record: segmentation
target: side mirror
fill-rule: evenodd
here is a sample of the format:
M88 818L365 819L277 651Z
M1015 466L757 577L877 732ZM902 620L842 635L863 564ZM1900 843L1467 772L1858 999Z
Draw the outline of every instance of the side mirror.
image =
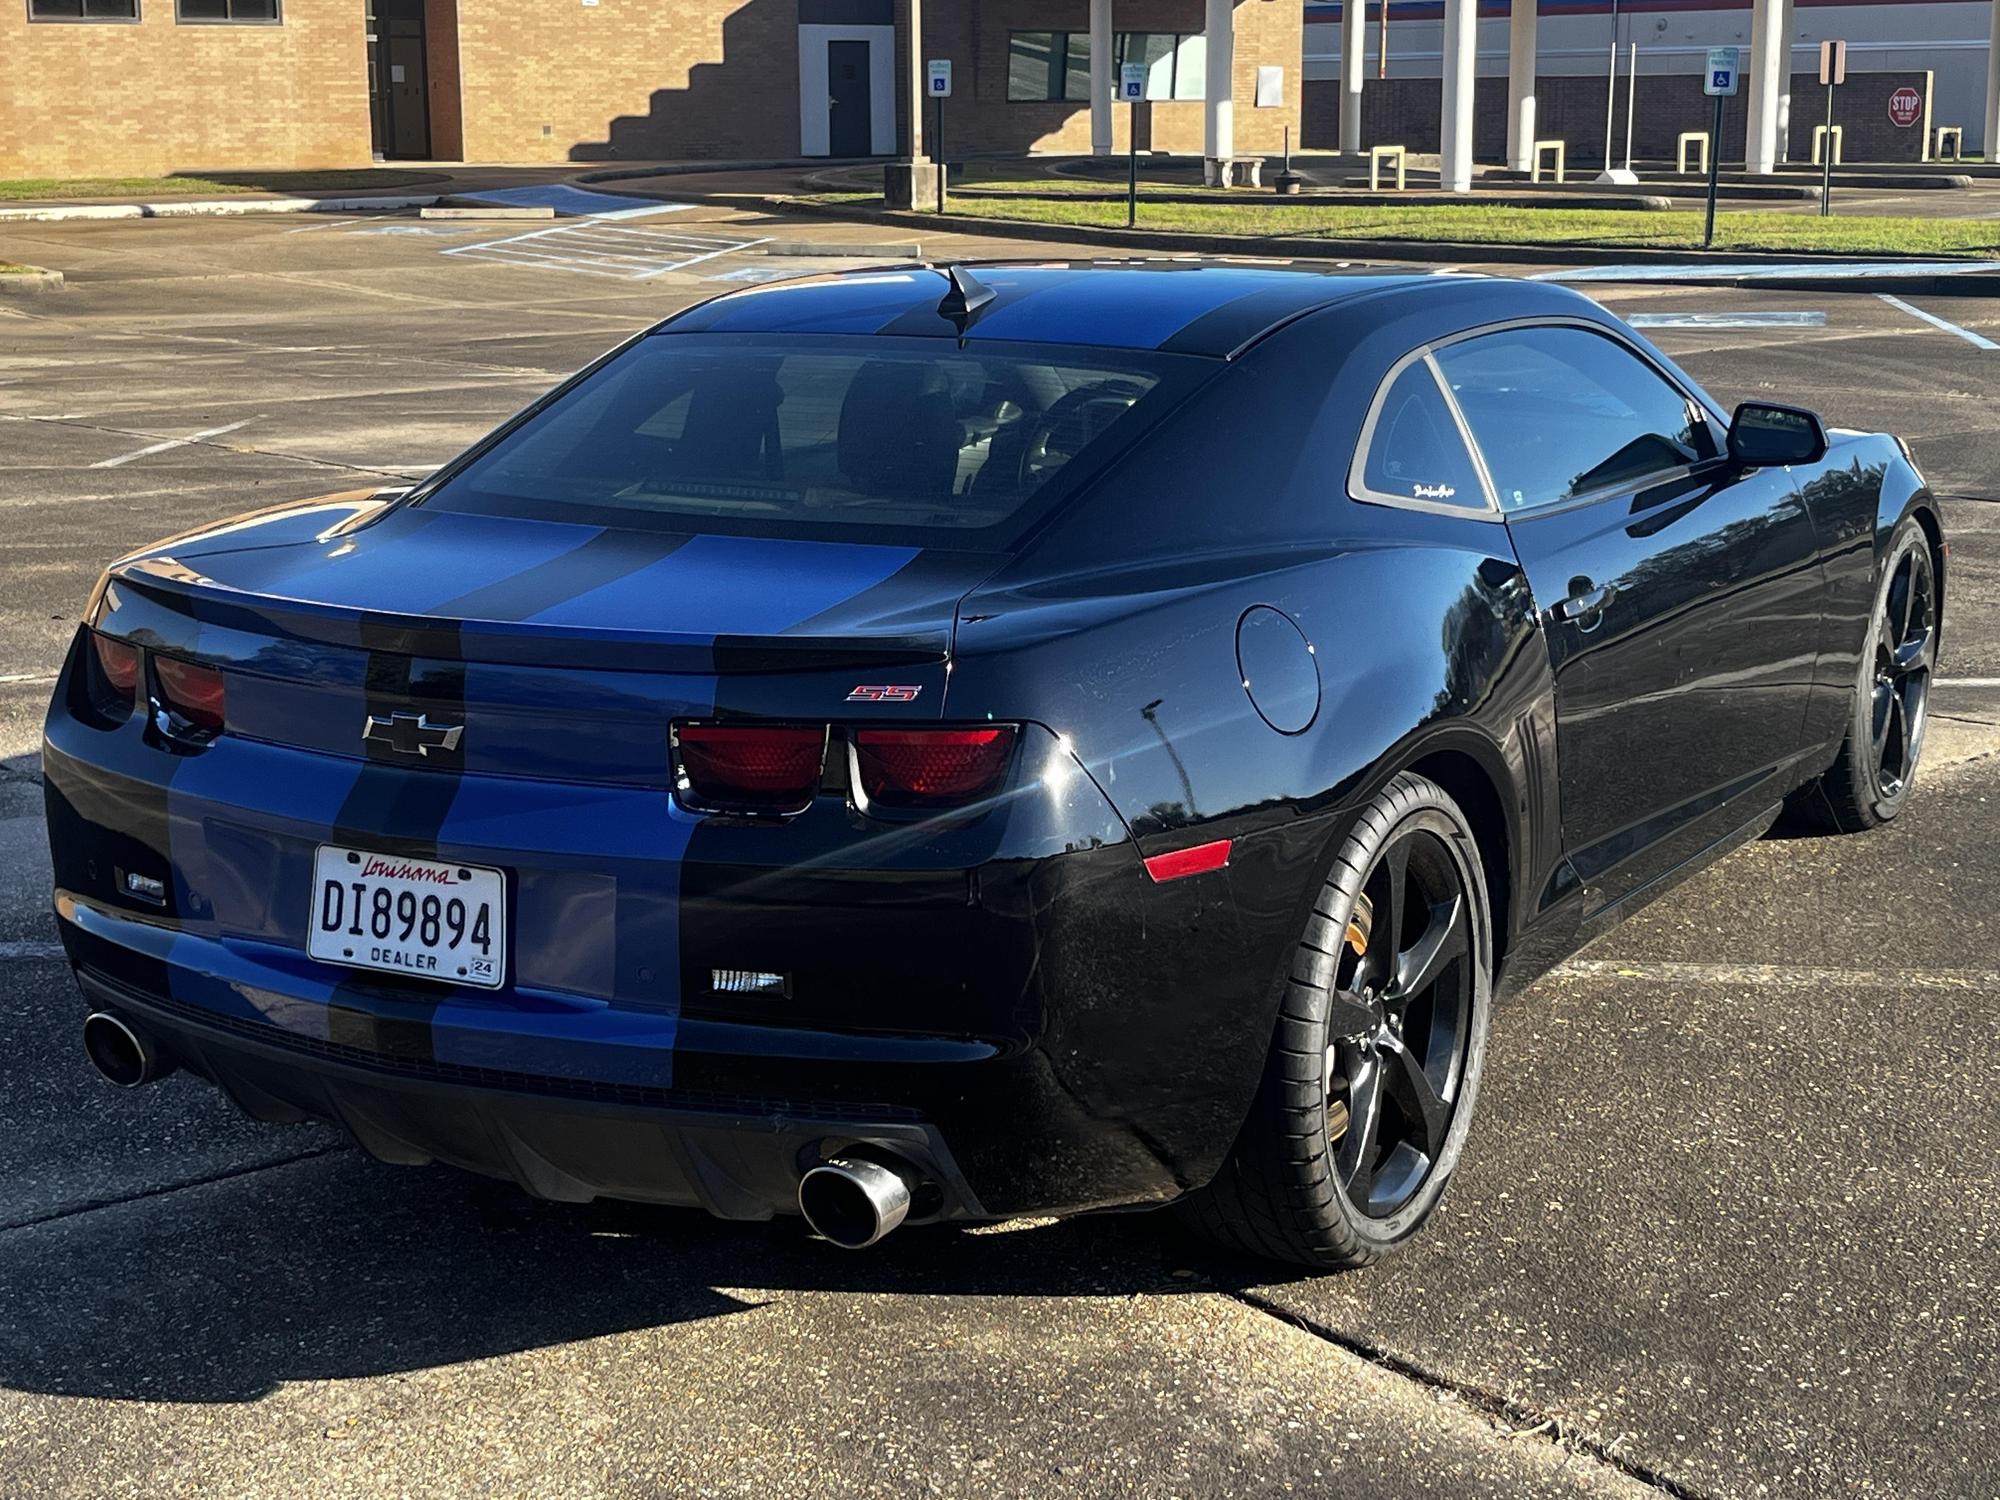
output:
M1800 408L1748 401L1736 407L1728 436L1729 457L1736 463L1749 468L1814 463L1824 456L1829 446L1825 428L1816 413Z

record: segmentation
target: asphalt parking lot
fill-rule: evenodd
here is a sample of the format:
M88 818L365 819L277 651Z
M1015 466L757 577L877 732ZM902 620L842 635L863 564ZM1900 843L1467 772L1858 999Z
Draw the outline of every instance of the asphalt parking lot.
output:
M68 293L0 303L0 1037L0 1493L348 1493L1154 1495L2000 1495L2000 666L2000 381L2000 302L1855 293L1594 288L1615 309L1680 323L1649 331L1727 403L1757 394L1812 403L1836 424L1901 431L1948 505L1953 567L1933 731L1916 800L1893 828L1859 839L1768 838L1734 855L1605 939L1497 1015L1479 1123L1445 1209L1413 1251L1376 1271L1319 1279L1207 1256L1152 1217L905 1231L862 1257L814 1244L795 1222L750 1227L619 1205L548 1205L446 1170L377 1166L327 1130L254 1127L185 1077L127 1097L98 1084L76 1046L77 1005L48 921L36 748L48 686L97 568L127 546L251 507L421 473L599 351L697 295L825 260L765 250L836 229L697 209L519 239L536 226L423 226L412 220L197 220L0 227L0 257L63 268Z

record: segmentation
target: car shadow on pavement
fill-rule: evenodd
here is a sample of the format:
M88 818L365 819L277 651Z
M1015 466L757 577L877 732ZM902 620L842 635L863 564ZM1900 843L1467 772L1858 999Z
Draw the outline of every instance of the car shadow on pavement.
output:
M0 1387L27 1392L148 1402L252 1401L289 1382L382 1376L743 1312L781 1295L819 1293L1024 1298L1182 1292L1270 1282L1277 1267L1218 1259L1182 1237L1165 1214L1119 1215L974 1228L910 1226L871 1251L851 1254L811 1238L799 1220L729 1224L693 1211L610 1203L570 1205L533 1201L514 1188L443 1169L389 1168L343 1150L81 1214L0 1237Z

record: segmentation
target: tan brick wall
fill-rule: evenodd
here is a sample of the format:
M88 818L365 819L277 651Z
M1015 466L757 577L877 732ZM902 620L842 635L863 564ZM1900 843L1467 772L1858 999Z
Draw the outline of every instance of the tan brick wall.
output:
M286 0L282 25L182 25L175 22L173 0L143 0L139 23L29 23L24 0L0 0L0 177L147 175L202 169L309 168L368 165L371 150L362 0Z
M800 150L796 0L605 0L587 7L574 0L461 0L459 33L466 157L487 163L660 158L713 159L796 156Z

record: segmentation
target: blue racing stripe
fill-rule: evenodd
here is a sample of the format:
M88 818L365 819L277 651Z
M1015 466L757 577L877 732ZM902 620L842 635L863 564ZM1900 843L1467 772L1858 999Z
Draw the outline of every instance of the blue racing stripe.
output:
M981 271L982 278L1000 294L1000 301L969 328L971 341L1006 340L1106 347L1156 348L1196 320L1232 302L1271 287L1298 288L1303 284L1295 271L1264 272L1233 267L1168 270L1103 270L1076 277L1016 276L1003 270Z
M916 558L919 548L794 540L705 535L696 537L655 564L554 605L533 617L536 623L592 627L616 631L651 630L706 639L719 635L766 635L782 632L883 582Z

